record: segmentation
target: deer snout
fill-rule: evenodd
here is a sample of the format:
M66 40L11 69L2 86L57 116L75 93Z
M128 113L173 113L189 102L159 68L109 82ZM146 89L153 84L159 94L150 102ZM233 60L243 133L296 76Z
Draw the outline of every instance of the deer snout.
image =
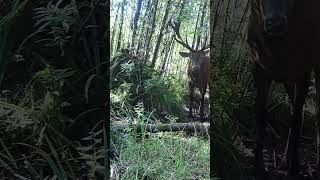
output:
M200 67L196 66L194 66L192 67L192 71L194 74L198 74L200 70Z
M271 16L265 19L264 28L267 35L274 36L282 36L287 32L288 26L287 17L285 16Z

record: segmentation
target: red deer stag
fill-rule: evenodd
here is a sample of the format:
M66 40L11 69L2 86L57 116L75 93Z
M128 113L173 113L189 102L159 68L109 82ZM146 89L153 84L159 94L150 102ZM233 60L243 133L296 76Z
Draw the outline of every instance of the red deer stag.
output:
M303 107L307 94L312 70L314 70L316 75L317 87L319 87L319 70L320 54L319 50L320 38L320 0L314 0L306 1L302 0L251 0L251 15L248 30L248 42L256 59L253 73L255 86L257 91L256 102L256 123L257 139L255 153L255 174L258 179L266 179L263 160L263 139L266 123L266 102L272 80L283 82L293 105L293 113L291 125L291 134L289 139L288 158L289 166L288 179L299 179L299 157L298 148L303 115ZM319 88L316 93L319 94ZM319 137L317 142L319 145Z
M195 49L188 44L187 37L185 43L183 40L180 34L180 22L172 22L171 20L171 25L175 33L174 37L177 42L189 50L189 52L179 52L182 57L188 57L189 61L188 66L188 75L190 79L189 82L189 88L190 92L189 97L190 98L189 115L191 117L193 117L192 104L193 106L194 96L194 90L195 88L199 88L201 95L200 113L200 117L203 118L204 116L204 101L205 95L208 85L209 78L210 62L210 58L207 54L209 53L209 46L206 45L206 42L207 38L205 39L203 47L200 49Z

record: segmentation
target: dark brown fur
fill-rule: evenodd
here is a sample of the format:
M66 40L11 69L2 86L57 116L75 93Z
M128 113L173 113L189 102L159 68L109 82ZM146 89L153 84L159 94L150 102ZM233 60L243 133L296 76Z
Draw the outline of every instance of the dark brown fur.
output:
M274 80L295 85L295 89L285 83L285 86L293 104L293 114L291 128L292 128L289 143L289 151L288 155L289 165L289 179L299 179L299 155L298 151L301 125L303 116L303 105L307 96L311 73L314 69L316 73L316 79L319 80L320 47L320 0L294 0L293 12L288 17L288 31L282 38L268 37L264 36L264 31L263 20L259 11L259 6L256 6L259 0L251 0L251 15L248 30L248 42L253 53L257 53L258 59L255 63L253 75L254 75L255 86L257 90L256 105L257 145L255 151L255 159L256 176L259 180L264 178L263 149L263 135L265 130L266 120L266 101L272 80ZM317 88L317 93L320 91Z
M200 114L201 118L204 114L204 97L207 89L208 83L210 76L209 72L210 68L210 57L208 56L204 56L202 62L200 66L200 69L198 74L198 78L195 77L193 72L192 71L192 65L191 60L189 61L188 70L188 75L190 79L189 82L189 87L190 93L189 95L190 99L190 103L189 112L190 116L193 116L192 110L193 100L194 102L193 96L194 92L194 88L199 88L201 95Z

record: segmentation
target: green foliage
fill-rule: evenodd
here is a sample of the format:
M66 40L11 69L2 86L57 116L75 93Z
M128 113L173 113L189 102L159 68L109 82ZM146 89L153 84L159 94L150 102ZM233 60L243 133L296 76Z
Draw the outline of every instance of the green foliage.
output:
M101 146L103 142L101 136L102 138L103 129L102 129L95 132L89 132L90 134L89 136L82 139L84 141L89 143L86 143L90 145L86 146L80 146L76 148L79 152L81 156L81 158L88 166L87 173L90 178L94 179L95 175L95 173L98 173L103 174L104 170L106 169L101 162L102 162L106 155L104 150L104 146Z
M146 64L144 64L138 59L132 56L124 56L121 54L115 57L111 64L111 103L115 103L114 105L118 106L122 106L123 103L128 103L133 106L142 101L149 111L156 109L160 112L165 112L178 117L184 117L183 105L185 102L184 97L186 92L185 91L184 82L180 82L173 77L163 77L160 72L155 71L150 67Z
M7 113L2 117L7 117L4 121L0 121L0 126L1 132L6 133L1 135L0 142L0 173L12 178L19 177L34 179L74 179L79 178L79 174L84 178L95 179L98 174L102 175L104 171L102 160L105 154L102 144L102 131L101 126L96 125L97 127L90 132L90 136L83 138L85 145L79 144L75 147L64 135L60 133L57 122L50 122L53 120L57 121L63 119L52 119L57 117L59 112L49 114L46 110L39 108L43 105L40 103L29 103L25 101L35 101L28 98L35 96L21 99L24 101L17 104L0 102L1 112ZM51 121L46 121L41 114L45 114L49 117ZM80 153L80 157L74 156ZM58 99L53 99L54 103ZM84 168L75 168L80 166ZM9 168L11 170L8 175ZM6 114L11 114L10 117Z
M42 109L43 111L43 115L47 118L49 123L59 123L63 125L62 120L63 122L62 108L69 105L69 103L65 102L63 93L64 83L64 79L69 77L73 75L75 71L69 68L65 69L53 69L53 67L49 66L44 69L36 73L35 77L34 78L35 80L33 84L38 83L44 88L45 92L45 96L43 100L43 105Z
M105 173L104 163L105 155L106 139L102 139L103 128L98 124L91 130L87 130L90 135L79 142L72 142L62 133L66 126L71 120L67 118L63 111L65 106L69 106L65 99L71 94L66 94L65 83L66 79L82 78L92 71L93 66L85 68L86 73L74 68L80 66L78 61L71 65L70 61L65 61L65 69L58 69L51 65L58 62L52 63L52 59L46 59L46 54L39 53L38 49L46 48L49 56L59 56L55 51L58 46L63 56L65 51L72 53L67 47L72 40L78 43L89 35L84 33L79 35L88 24L98 24L87 20L80 22L79 13L74 0L69 4L61 6L64 1L52 1L45 7L39 7L41 3L34 1L22 0L8 1L0 1L0 82L6 70L6 66L14 53L23 51L22 56L26 66L34 68L29 71L33 73L22 72L28 76L33 77L28 84L22 84L18 90L13 92L10 88L0 91L0 176L7 179L97 179ZM12 33L12 26L18 16L31 9L24 9L36 6L40 8L34 9L35 17L25 17L36 19L35 31L26 37ZM90 61L90 65L100 65L98 46L94 44L88 44L84 42L83 49L93 53L82 59L76 59L82 62ZM39 56L41 62L47 62L44 69L39 70ZM85 87L87 95L92 77L91 75ZM90 6L91 12L95 14L96 10ZM9 85L16 85L15 82L9 82ZM8 7L3 14L2 8ZM16 77L20 80L26 77ZM30 44L37 47L33 49ZM53 61L58 61L61 59L53 59ZM90 16L85 11L84 15ZM14 45L19 47L12 49ZM78 76L74 77L76 71ZM16 41L16 37L21 38ZM34 70L39 71L34 74Z
M215 37L215 43L220 45L216 48L213 57L214 61L210 72L212 72L212 85L210 90L214 92L211 99L211 112L213 112L211 116L213 124L214 157L214 166L212 167L217 176L225 180L240 179L238 180L245 179L244 171L240 162L241 156L235 144L235 140L237 136L239 124L237 114L242 105L247 102L245 101L251 92L252 88L252 81L250 57L250 52L245 44L245 37L234 31L220 31Z
M213 105L212 115L214 120L213 131L214 153L213 155L214 159L213 167L216 174L219 177L226 180L237 179L244 179L244 175L239 160L240 156L234 144L234 139L236 135L234 132L238 122L236 120L235 114L237 110L242 102L241 85L234 81L237 75L234 71L235 64L232 59L227 59L222 65L216 64L215 68L210 72L214 72L213 77L215 79L213 88L213 99L211 102ZM222 59L217 59L218 61Z
M47 37L46 39L42 39L37 42L45 43L46 46L54 46L59 47L61 51L61 55L65 54L64 53L64 48L71 38L70 32L72 27L78 22L79 18L77 12L77 8L73 2L61 8L58 6L63 2L59 0L56 4L52 4L51 0L46 7L41 7L34 9L36 16L34 17L37 21L34 26L39 28L36 31L37 33L42 32L46 32Z
M152 78L145 81L145 90L145 102L148 102L151 106L152 107L157 109L160 111L168 112L169 114L176 115L181 118L184 117L184 113L183 106L185 102L184 98L185 96L185 89L184 84L183 84L176 79L172 77L168 77L162 78L159 74L155 74Z
M143 63L137 58L124 51L118 54L112 59L110 69L111 73L110 80L111 81L110 108L111 122L118 122L129 125L125 128L118 128L116 124L111 123L111 149L116 158L111 160L111 178L115 178L118 176L123 179L143 179L147 178L156 179L209 179L210 162L209 147L208 140L203 140L197 137L187 137L183 134L167 133L162 134L148 133L142 129L141 133L132 128L130 124L152 124L159 123L159 116L162 111L167 113L166 118L171 122L177 121L177 117L184 117L183 103L185 105L186 83L170 76L164 76L159 72L152 69L148 63Z
M4 167L7 169L12 169L14 173L13 177L27 177L33 179L76 179L81 177L83 178L96 179L96 173L102 175L105 168L100 165L100 160L104 158L103 148L98 145L102 143L101 135L102 129L92 133L89 137L84 138L84 140L89 142L87 146L80 146L76 148L81 155L81 158L74 158L68 146L62 146L57 141L60 137L61 134L55 134L56 137L47 135L51 133L49 129L43 128L47 130L42 132L43 143L41 145L33 146L26 143L16 143L7 147L4 142L0 140L3 149L0 152L0 168ZM24 150L23 155L17 155L12 149L18 147ZM31 156L26 156L25 153L29 153L32 152L35 157ZM80 166L81 163L84 168L73 168ZM17 171L18 167L20 171Z
M208 166L209 162L209 146L207 142L192 138L185 141L174 137L164 135L161 139L155 136L143 143L139 144L133 144L123 149L119 157L121 165L128 168L123 175L123 179L141 179L145 178L162 179L209 179L209 170Z
M234 179L245 180L244 172L241 165L240 160L240 155L234 144L234 129L232 124L229 124L233 121L227 120L223 121L220 118L220 124L214 122L213 131L213 137L214 146L213 144L214 149L213 154L213 168L215 173L216 171L216 176L226 180L230 180Z

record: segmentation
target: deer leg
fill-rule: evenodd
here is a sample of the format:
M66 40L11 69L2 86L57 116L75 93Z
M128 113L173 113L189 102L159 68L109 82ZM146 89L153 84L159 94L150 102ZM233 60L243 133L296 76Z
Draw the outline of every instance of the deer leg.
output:
M204 114L204 102L206 90L205 88L202 88L201 93L202 96L201 99L200 113L200 117L203 118Z
M298 150L299 146L299 142L301 127L303 115L303 105L307 96L308 90L308 83L307 81L304 81L296 83L294 99L293 101L294 107L292 122L291 127L292 133L289 139L289 175L288 179L299 179L298 174L299 176L299 155Z
M317 136L316 134L317 144L316 148L317 150L317 165L319 170L320 168L320 67L316 67L315 70L315 78L316 96L316 128Z
M255 85L257 92L255 108L256 120L256 131L257 135L255 153L255 175L257 179L263 179L265 178L265 174L263 158L263 138L265 130L266 123L267 107L266 109L267 96L268 96L271 83L271 80L267 79L263 76L262 71L256 70L254 73L254 77Z
M293 100L294 98L294 88L293 84L285 83L284 82L284 86L288 95L290 100Z
M291 103L293 103L295 94L295 84L289 83L284 83L284 86L287 93L289 97L289 101L290 99ZM292 133L291 134L291 129L290 127L288 135L286 148L284 154L284 158L283 156L282 162L281 164L285 163L285 165L287 165L289 157L288 153L289 145L290 138ZM294 116L293 115L292 112L293 114L293 106L290 106L290 117Z
M193 104L194 96L193 98L194 94L194 87L191 81L189 83L190 94L189 95L190 100L189 104L190 102L189 107L189 117L193 117L193 112L192 111L193 107L192 109Z

